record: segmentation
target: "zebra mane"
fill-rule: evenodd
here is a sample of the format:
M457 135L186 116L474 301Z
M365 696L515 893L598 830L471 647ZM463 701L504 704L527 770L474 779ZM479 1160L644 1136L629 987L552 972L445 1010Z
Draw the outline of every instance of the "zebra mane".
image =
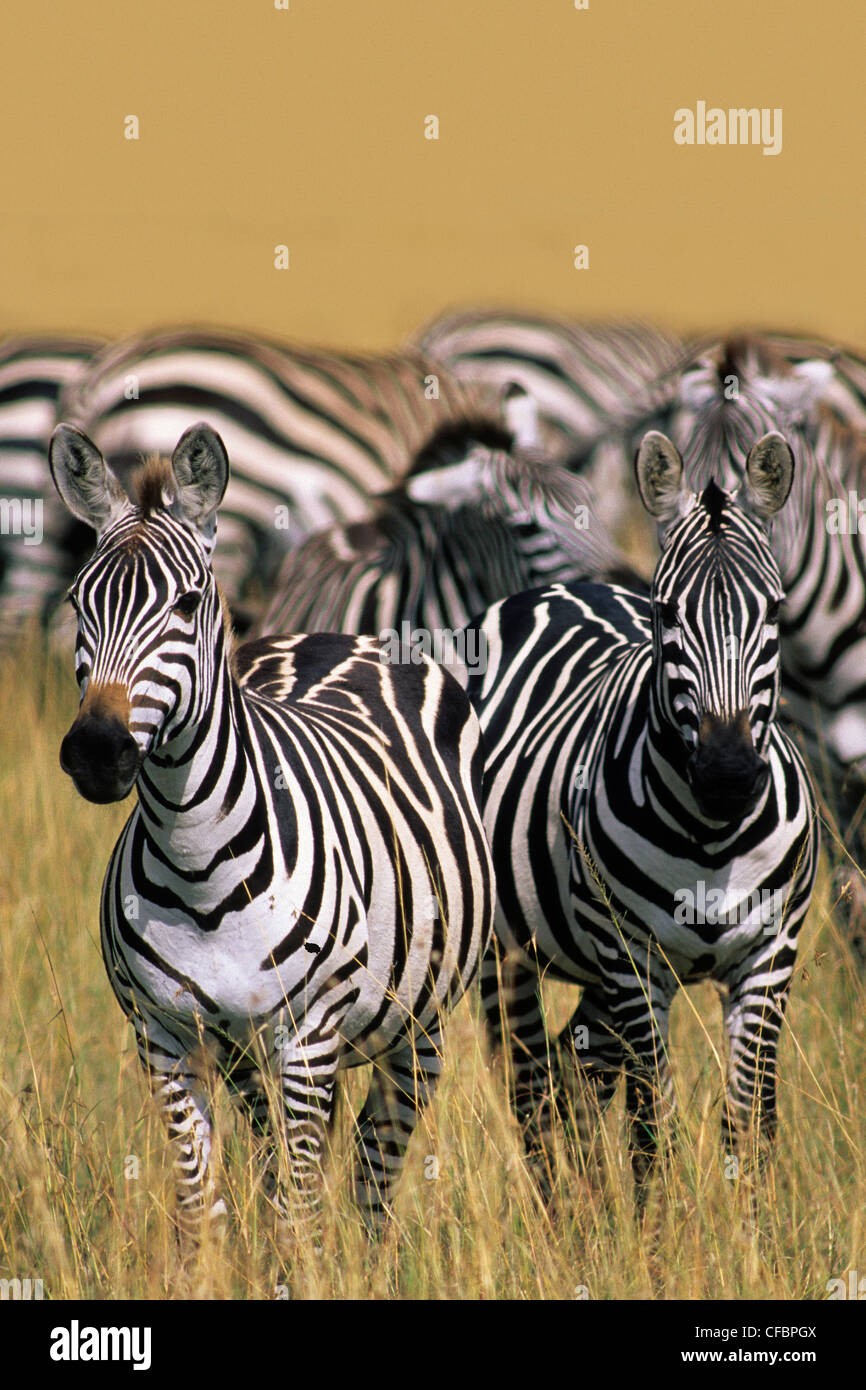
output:
M415 455L403 478L408 479L435 468L446 466L464 457L474 446L478 446L507 451L513 446L513 434L492 416L474 416L466 415L446 422L439 426Z
M681 380L676 440L686 459L690 486L701 492L713 478L724 488L735 488L738 473L753 443L768 430L778 430L789 439L797 463L791 511L810 510L816 501L835 495L842 481L863 466L863 442L858 431L842 424L823 397L830 387L832 365L816 363L812 372L792 367L765 338L745 334L725 340L717 352L692 367Z
M138 522L126 538L125 545L134 547L141 522L148 520L160 512L168 512L171 498L176 490L176 482L170 460L162 456L152 454L133 475L131 481L134 503L141 513ZM225 651L231 671L236 676L236 652L237 644L233 617L229 603L218 581L217 589L225 637Z
M135 503L141 512L142 519L149 519L155 511L166 508L166 496L171 497L176 490L176 486L170 461L163 457L155 455L149 457L133 476L132 483Z

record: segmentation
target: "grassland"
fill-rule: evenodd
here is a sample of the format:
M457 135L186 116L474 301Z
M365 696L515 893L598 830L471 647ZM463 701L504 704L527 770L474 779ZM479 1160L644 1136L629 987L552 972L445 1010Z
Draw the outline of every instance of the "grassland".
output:
M322 1251L297 1250L291 1294L329 1298L576 1298L795 1299L825 1297L827 1280L854 1268L866 1273L866 1022L863 990L845 944L843 914L834 906L824 865L804 936L780 1057L780 1133L775 1162L760 1199L756 1238L743 1185L726 1179L718 1150L723 1054L718 997L709 985L682 994L674 1009L671 1043L683 1128L649 1232L634 1223L620 1102L605 1120L602 1137L608 1175L604 1200L575 1168L563 1165L550 1209L540 1205L505 1102L502 1067L487 1055L473 1000L465 1000L446 1027L446 1070L435 1103L413 1139L393 1230L377 1246L367 1244L349 1196L348 1163L351 1117L365 1079L357 1073L348 1082L328 1175ZM99 886L112 844L132 803L105 809L83 802L57 764L59 741L77 706L70 661L59 668L33 641L0 670L0 1089L0 1278L42 1279L45 1298L274 1298L286 1289L269 1209L256 1189L254 1154L246 1130L217 1091L220 1183L231 1213L225 1230L208 1235L195 1258L180 1263L171 1223L171 1177L159 1122L151 1109L126 1021L116 1005L100 959L97 913ZM577 998L559 987L548 994L553 1025L564 1020Z

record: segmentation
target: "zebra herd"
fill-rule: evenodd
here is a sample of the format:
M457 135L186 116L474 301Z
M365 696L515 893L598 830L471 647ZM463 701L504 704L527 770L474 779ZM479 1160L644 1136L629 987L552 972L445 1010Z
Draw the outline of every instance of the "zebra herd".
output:
M83 340L11 342L0 358L0 492L9 518L28 498L40 502L42 536L1 535L0 636L7 647L67 589L76 620L75 659L82 703L61 748L61 765L92 802L139 798L110 859L101 901L102 953L175 1148L180 1226L189 1232L222 1208L209 1166L210 1119L200 1057L204 1041L264 1146L267 1190L283 1217L312 1219L339 1069L373 1061L373 1081L356 1126L356 1196L371 1229L387 1217L409 1138L440 1072L443 1018L478 972L490 1038L511 1054L512 1101L531 1159L543 1155L570 1076L580 1089L579 1141L623 1074L639 1207L672 1109L666 1021L678 986L709 977L724 986L730 1073L722 1120L724 1146L760 1157L774 1133L776 1044L816 871L819 819L835 817L855 950L863 925L861 806L866 788L866 532L855 503L865 477L866 367L856 356L788 336L684 342L654 330L479 312L442 318L391 358L340 357L214 331L173 330L102 348ZM622 525L634 492L658 526L662 550L650 582L631 562ZM558 1039L547 1037L540 988L548 974L583 986L576 1014ZM830 526L843 501L854 524ZM416 637L445 636L432 655ZM97 533L91 558L80 536Z

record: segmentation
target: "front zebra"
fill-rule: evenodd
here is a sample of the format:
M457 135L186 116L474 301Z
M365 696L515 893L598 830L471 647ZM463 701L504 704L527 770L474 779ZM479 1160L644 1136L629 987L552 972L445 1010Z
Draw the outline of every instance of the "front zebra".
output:
M51 474L68 508L97 531L98 546L69 593L78 617L76 664L82 698L79 713L61 745L61 763L83 796L100 803L123 799L135 785L139 797L110 858L101 899L102 949L112 986L136 1033L140 1055L176 1146L180 1226L192 1231L215 1200L210 1168L211 1123L201 1061L203 1043L266 1141L269 1188L283 1216L313 1211L337 1069L374 1060L373 1082L357 1125L356 1193L369 1224L387 1214L409 1137L440 1071L440 1020L473 978L494 912L491 867L478 807L481 770L478 723L459 685L431 662L399 667L384 663L376 642L329 634L257 641L234 653L211 563L217 511L229 477L223 443L206 425L185 432L169 464L148 465L131 504L92 442L71 426L59 426L50 451ZM261 1074L262 1059L278 1076L283 1110L269 1119ZM283 1194L274 1177L280 1148L286 1152L291 1183Z
M777 612L784 593L762 521L779 511L791 486L794 459L781 435L766 436L750 451L739 505L712 482L699 497L684 488L681 458L667 438L651 431L642 443L636 466L642 498L651 514L673 522L654 576L651 601L620 588L586 584L553 587L506 599L478 620L489 654L486 674L473 675L468 691L480 714L485 746L485 817L497 878L496 941L483 969L486 1011L495 1037L500 1027L499 973L515 1078L515 1104L531 1149L543 1142L550 1120L549 1043L543 1023L539 980L546 974L584 985L579 1009L560 1039L590 1095L605 1107L623 1071L637 1194L642 1201L671 1089L668 1055L668 1015L678 986L709 977L728 987L724 1013L731 1054L722 1132L729 1150L751 1133L762 1150L774 1132L776 1046L795 959L797 934L810 901L819 842L814 797L799 753L775 722L779 680Z
M670 436L683 448L689 485L699 491L715 476L728 488L739 486L745 442L768 430L779 429L795 440L798 468L790 502L772 530L771 543L785 590L780 626L785 718L801 728L812 768L837 819L844 846L840 867L843 878L852 880L850 932L853 947L866 959L866 885L850 865L862 867L864 836L862 825L866 778L866 535L857 513L866 478L866 437L837 419L838 385L833 368L826 362L801 363L788 372L764 339L731 341L683 376Z

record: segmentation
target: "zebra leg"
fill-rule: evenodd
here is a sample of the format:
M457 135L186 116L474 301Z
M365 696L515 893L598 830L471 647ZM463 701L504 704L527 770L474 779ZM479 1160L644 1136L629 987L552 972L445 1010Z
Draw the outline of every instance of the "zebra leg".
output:
M739 1151L745 1150L746 1171L762 1172L771 1151L776 1131L776 1059L778 1039L786 1005L790 974L781 988L761 988L753 974L747 974L732 986L724 1005L725 1024L729 1045L728 1081L722 1120L722 1139L725 1152L730 1157L737 1157Z
M569 1059L579 1087L574 1109L579 1144L585 1161L589 1155L598 1120L612 1100L623 1065L623 1050L621 1040L614 1032L605 991L597 985L587 985L584 990L579 1006L557 1039L560 1055ZM563 1121L567 1124L570 1118L563 1113Z
M411 1039L394 1052L374 1062L370 1088L365 1103L356 1123L355 1196L369 1233L381 1227L392 1214L392 1199L403 1165L407 1147L420 1115L431 1099L441 1071L441 1036L437 1026L422 1035Z
M334 1099L341 1044L338 1034L330 1029L327 1033L317 1032L302 1039L292 1035L279 1050L280 1130L288 1172L286 1185L269 1180L269 1195L283 1222L306 1236L316 1234L320 1221L323 1166ZM257 1109L253 1110L260 1133L268 1134L268 1126Z
M261 1143L262 1180L265 1193L269 1200L276 1205L279 1180L279 1155L267 1092L262 1084L260 1066L254 1063L237 1062L225 1074L231 1097L246 1118L253 1134Z
M225 1215L225 1202L214 1200L214 1185L210 1162L212 1135L212 1119L206 1084L199 1065L187 1054L179 1058L171 1053L172 1039L152 1024L144 1025L135 1020L140 1059L148 1077L151 1092L162 1113L175 1154L176 1192L177 1199L176 1222L179 1236L195 1240L206 1217Z
M539 972L526 967L520 960L503 953L498 943L494 943L483 958L481 970L482 1001L489 1035L494 1046L505 1048L511 1070L509 1085L512 1107L521 1127L528 1156L533 1159L541 1155L550 1136L553 1102L559 1090L560 1076L545 1026Z
M638 1211L642 1213L646 1205L649 1181L659 1154L662 1134L674 1112L673 1088L668 1055L669 1016L673 993L658 977L643 971L626 990L620 977L608 990L610 1025L621 1042L626 1083L626 1111L629 1130L628 1138L635 1184L635 1195Z

